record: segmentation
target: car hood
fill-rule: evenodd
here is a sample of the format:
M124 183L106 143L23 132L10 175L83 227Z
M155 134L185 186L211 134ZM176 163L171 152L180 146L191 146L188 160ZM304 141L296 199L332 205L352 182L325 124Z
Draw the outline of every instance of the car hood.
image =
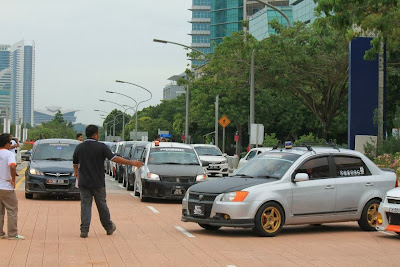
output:
M31 161L30 167L33 168L38 169L43 172L56 172L61 173L65 172L65 173L69 172L72 173L73 171L73 165L72 161L62 161L42 160L34 160L36 161Z
M398 187L393 189L392 189L387 192L387 196L389 197L400 198L400 187Z
M161 176L196 176L204 173L203 168L202 166L198 165L173 165L165 164L157 165L151 164L153 165L147 165L147 167L151 173L153 173L157 174Z
M190 191L196 192L207 193L224 193L228 192L239 191L246 188L257 185L272 182L277 180L275 179L268 179L264 178L260 179L254 178L245 178L229 177L221 178L200 183L197 184L190 187Z
M227 159L225 157L221 156L211 156L206 155L202 156L199 156L200 160L205 161L212 163L219 163L223 161L227 161Z

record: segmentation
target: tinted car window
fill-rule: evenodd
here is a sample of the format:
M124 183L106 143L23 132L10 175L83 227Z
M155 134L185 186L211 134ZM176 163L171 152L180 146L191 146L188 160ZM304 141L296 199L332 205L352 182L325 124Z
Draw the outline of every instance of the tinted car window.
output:
M77 145L78 144L57 143L51 144L53 143L46 143L44 144L38 144L32 156L32 160L68 160L72 161L73 155L74 152Z
M131 157L132 160L136 160L141 159L144 149L144 147L135 147L132 152Z
M247 160L249 160L255 156L256 155L256 151L254 149L252 152L251 150L249 154L248 155Z
M318 157L320 158L315 158L308 161L303 164L297 171L297 173L306 173L308 174L310 179L315 179L326 178L330 177L329 172L329 168L328 157Z
M128 158L129 156L129 155L132 145L127 145L124 147L124 151L122 156L125 158Z
M193 149L195 149L199 156L207 156L205 155L214 156L222 156L222 154L220 150L218 148L214 147L196 147Z
M254 177L271 178L269 177L278 178L282 178L283 176L292 165L300 156L295 154L285 153L267 153L257 157L247 163L240 168L235 172L234 176L250 177Z
M338 177L357 176L361 176L370 175L370 172L363 161L359 158L355 157L341 156L336 156L334 157L336 168L336 176Z
M151 148L150 153L148 160L148 164L178 164L185 165L187 164L200 165L200 164L194 150L186 148L168 147L160 147L156 148Z

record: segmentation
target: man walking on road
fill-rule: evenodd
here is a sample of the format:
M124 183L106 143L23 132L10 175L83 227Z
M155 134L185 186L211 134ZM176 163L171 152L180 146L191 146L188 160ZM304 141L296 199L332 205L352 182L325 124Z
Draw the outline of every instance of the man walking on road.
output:
M108 235L112 235L116 228L115 224L111 221L108 207L106 201L104 160L107 158L112 161L117 163L141 167L143 163L136 161L127 160L123 158L114 155L108 147L104 143L98 142L99 136L98 127L94 125L88 125L86 128L86 133L87 139L76 147L73 157L73 160L75 176L79 179L79 184L81 199L81 224L80 228L81 232L80 237L84 238L88 237L91 218L92 202L94 197L101 221L101 222Z
M14 152L9 151L11 145L10 134L1 134L0 137L0 238L6 238L14 240L23 240L26 238L24 236L18 235L17 225L18 205L18 201L15 192L16 163L15 154ZM5 213L5 210L7 210L8 221L7 224L7 229L8 235L5 234L3 230Z

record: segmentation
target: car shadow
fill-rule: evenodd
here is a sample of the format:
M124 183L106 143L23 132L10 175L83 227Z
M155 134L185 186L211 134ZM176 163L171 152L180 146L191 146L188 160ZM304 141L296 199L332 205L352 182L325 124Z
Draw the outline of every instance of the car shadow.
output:
M80 199L74 198L74 196L66 195L38 195L34 194L33 199L34 200L52 201L56 200L61 201L75 201L80 202Z
M182 204L182 200L166 199L150 199L147 201L143 203L147 203L162 204L175 204L173 205L179 204L181 205Z
M353 232L364 232L356 225L350 225L328 224L318 225L320 226L308 225L284 226L281 232L276 236L288 236L308 234L309 235L325 233ZM251 228L235 228L223 227L218 230L212 231L208 231L203 229L199 227L199 229L189 231L193 234L227 237L227 236L234 237L248 237L252 236L255 237L259 237L252 230Z

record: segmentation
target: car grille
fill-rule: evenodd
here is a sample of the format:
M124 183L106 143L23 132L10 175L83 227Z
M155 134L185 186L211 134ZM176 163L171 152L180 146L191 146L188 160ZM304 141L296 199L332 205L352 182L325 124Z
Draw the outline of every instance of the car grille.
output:
M388 203L395 204L400 204L400 199L388 198Z
M58 177L62 177L71 176L71 173L55 173L45 172L47 173L43 173L47 176Z
M391 213L387 213L388 220L389 224L394 225L400 225L400 214Z
M190 192L189 195L189 202L188 204L189 212L192 216L196 216L193 211L194 211L195 205L204 205L205 209L204 214L205 215L200 217L205 218L209 218L210 216L214 200L219 194L202 193L194 192Z
M160 180L163 182L167 182L182 183L194 183L195 181L195 177L190 177L172 176L160 176Z
M69 189L70 185L66 184L68 185L60 185L50 184L46 184L44 185L45 189L50 190L55 189L59 190L61 189L65 189L63 190Z

